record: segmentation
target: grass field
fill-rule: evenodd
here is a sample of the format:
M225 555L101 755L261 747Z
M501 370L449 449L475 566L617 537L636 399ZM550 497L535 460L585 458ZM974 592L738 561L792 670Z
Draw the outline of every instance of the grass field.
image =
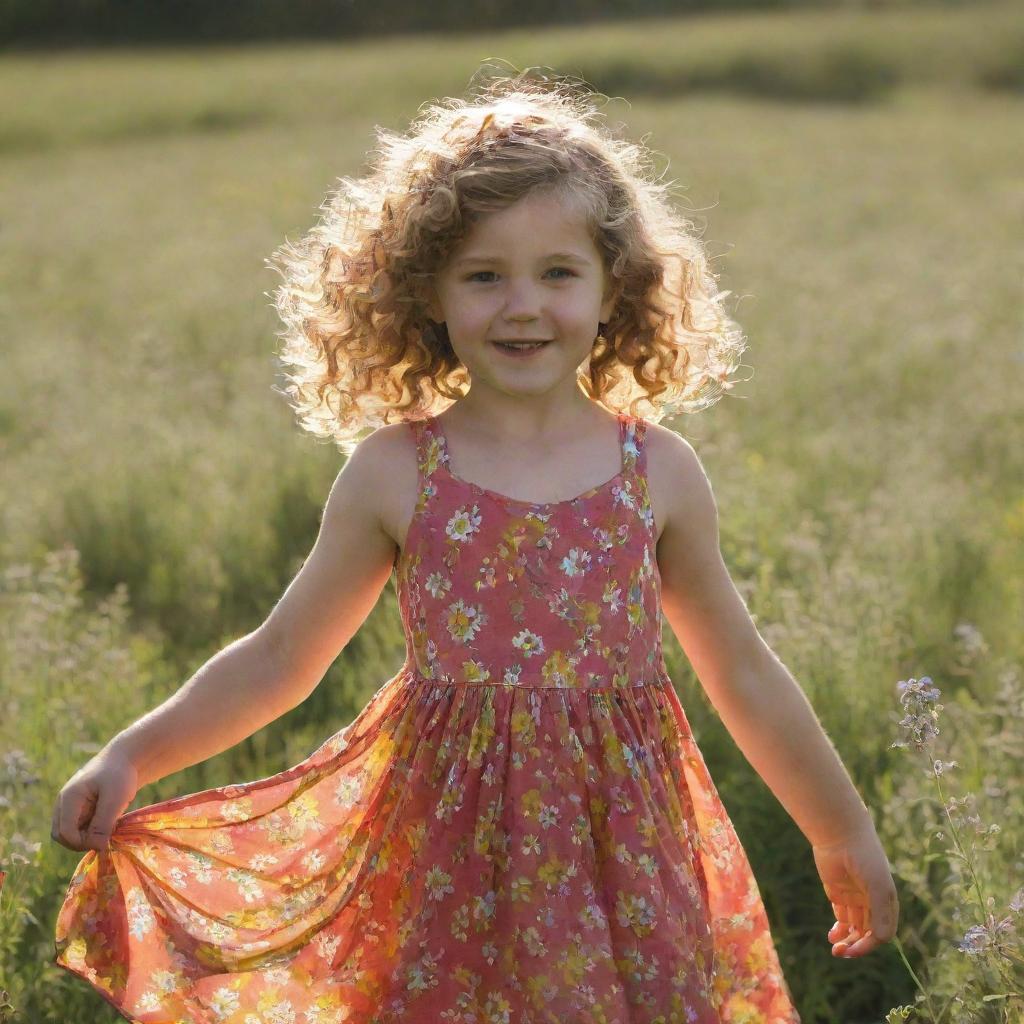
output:
M1006 1022L1021 1012L1021 947L965 951L957 944L984 919L977 893L993 898L985 913L1024 929L1014 898L1022 874L1024 725L1024 134L1024 18L1010 2L955 8L700 17L524 35L394 39L382 44L5 57L0 64L0 94L20 97L0 122L2 356L0 434L5 499L0 508L0 866L8 871L0 902L0 1020L70 1024L121 1019L88 987L52 965L54 917L79 856L49 841L51 807L62 784L102 743L171 693L214 652L259 624L308 553L340 455L294 426L274 357L279 325L267 294L278 281L262 262L281 241L305 233L337 177L361 174L376 123L399 131L427 98L461 94L481 61L492 58L580 75L613 97L606 115L652 146L700 228L749 344L744 382L710 411L672 423L696 448L716 489L724 556L764 636L803 686L872 811L901 889L900 941L855 961L835 961L825 935L833 920L805 840L743 758L716 716L666 625L666 657L696 735L753 865L804 1024L875 1024L918 991L901 955L929 994L911 1020ZM405 657L392 585L308 701L237 747L142 790L133 805L279 771L297 762L348 721ZM928 674L942 692L941 735L929 755L890 747L897 734L896 681ZM951 822L946 800L974 798ZM957 764L936 777L932 758Z

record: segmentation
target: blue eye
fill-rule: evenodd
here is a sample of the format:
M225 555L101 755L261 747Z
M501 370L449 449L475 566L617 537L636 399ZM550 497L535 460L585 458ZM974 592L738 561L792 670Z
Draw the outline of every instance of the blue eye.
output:
M557 272L565 274L571 277L576 275L574 273L566 268L560 268L556 267L551 269L548 273ZM479 277L482 274L493 274L493 271L479 271L469 275L465 280L472 281ZM485 284L490 282L481 282Z

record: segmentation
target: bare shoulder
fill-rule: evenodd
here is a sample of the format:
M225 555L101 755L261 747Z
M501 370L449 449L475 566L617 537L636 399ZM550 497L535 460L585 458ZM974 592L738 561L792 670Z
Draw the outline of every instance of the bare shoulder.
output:
M380 427L362 441L356 450L361 452L368 485L374 493L376 510L381 528L399 548L404 548L407 527L415 509L418 472L415 442L409 423L394 423Z
M648 420L646 434L648 482L651 501L659 540L663 537L667 528L676 527L681 520L692 519L696 504L713 502L708 479L696 451L688 441L673 430Z

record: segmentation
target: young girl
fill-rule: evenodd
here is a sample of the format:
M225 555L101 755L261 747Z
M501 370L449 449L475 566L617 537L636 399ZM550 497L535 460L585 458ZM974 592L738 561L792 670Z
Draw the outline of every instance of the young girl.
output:
M708 405L728 382L744 343L724 311L701 245L644 168L644 152L600 125L583 89L529 73L492 82L477 97L430 106L405 137L386 135L373 173L340 189L302 245L278 250L286 281L277 294L295 405L305 428L336 441L350 456L330 492L314 549L264 624L211 659L174 697L117 736L63 787L53 813L53 839L85 853L56 922L56 963L87 980L128 1019L148 1022L446 1024L690 1024L798 1022L756 882L690 730L661 656L662 609L729 732L807 837L837 922L829 933L836 954L863 955L895 934L896 890L869 815L798 686L759 635L719 555L715 499L693 448L657 419ZM121 814L142 785L222 751L305 699L366 617L393 571L407 644L407 660L351 723L296 766L270 778L193 793Z

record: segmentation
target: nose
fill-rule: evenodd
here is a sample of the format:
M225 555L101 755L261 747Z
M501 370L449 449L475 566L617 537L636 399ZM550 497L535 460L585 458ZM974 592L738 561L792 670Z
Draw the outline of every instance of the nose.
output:
M505 319L511 322L523 321L528 322L537 318L539 303L537 291L530 282L513 282L509 287L503 313Z

